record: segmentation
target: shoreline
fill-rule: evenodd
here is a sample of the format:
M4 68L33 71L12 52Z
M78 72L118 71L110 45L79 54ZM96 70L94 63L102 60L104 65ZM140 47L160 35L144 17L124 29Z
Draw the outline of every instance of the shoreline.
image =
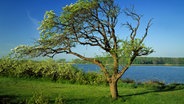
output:
M130 66L184 66L184 64L133 64ZM69 63L71 62L67 63L68 64L73 64L71 65L78 64L85 64L83 65L88 64L92 64L94 63ZM111 64L107 64L105 65L109 65ZM94 65L95 65L96 64L94 64Z
M133 64L130 66L184 66L184 64Z

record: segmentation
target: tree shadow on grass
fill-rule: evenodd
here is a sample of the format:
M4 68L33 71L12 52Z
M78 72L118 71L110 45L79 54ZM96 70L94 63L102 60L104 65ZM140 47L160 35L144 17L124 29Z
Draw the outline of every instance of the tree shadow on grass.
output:
M17 104L16 100L17 98L17 96L11 95L0 95L0 104Z
M172 91L183 90L184 88L184 84L172 84L168 85L165 85L157 88L153 88L147 91L140 92L132 94L122 95L118 96L123 98L124 97L128 97L140 95L144 95L149 93L160 92L168 92Z
M64 99L64 102L67 102L67 104L84 104L86 101L86 99Z

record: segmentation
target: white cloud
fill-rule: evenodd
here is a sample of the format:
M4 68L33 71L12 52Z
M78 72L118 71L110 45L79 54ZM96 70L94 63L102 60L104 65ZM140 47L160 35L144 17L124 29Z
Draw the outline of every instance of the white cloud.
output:
M29 11L27 11L27 16L29 20L32 24L33 28L32 32L33 30L33 33L31 34L35 34L31 36L35 37L33 38L35 39L39 38L39 31L36 29L38 29L40 20L37 19L33 17Z
M27 15L29 19L32 23L34 26L35 27L37 28L39 25L40 20L39 22L39 20L31 16L30 12L28 11L27 10Z

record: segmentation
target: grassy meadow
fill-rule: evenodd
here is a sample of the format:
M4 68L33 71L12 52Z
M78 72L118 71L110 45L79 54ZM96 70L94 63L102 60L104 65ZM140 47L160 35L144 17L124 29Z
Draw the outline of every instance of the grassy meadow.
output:
M26 103L31 104L42 104L40 103L49 104L103 104L183 104L184 102L183 95L184 97L184 86L175 84L171 85L167 85L166 87L162 89L151 86L139 85L135 86L135 84L120 83L118 88L121 96L118 100L112 100L110 96L109 89L109 87L104 85L85 85L75 84L56 82L51 81L42 79L32 79L16 78L4 77L0 77L0 103L5 104L18 104L16 103L22 104Z
M62 64L58 63L53 60L36 61L28 60L16 60L8 58L2 58L0 61L0 104L183 104L184 102L183 96L184 96L184 84L171 84L167 85L161 82L155 81L150 81L141 83L137 83L132 80L128 79L124 80L119 80L118 84L118 88L120 97L116 100L112 100L110 94L109 87L104 77L101 73L90 72L86 73L76 68L69 64L64 63Z

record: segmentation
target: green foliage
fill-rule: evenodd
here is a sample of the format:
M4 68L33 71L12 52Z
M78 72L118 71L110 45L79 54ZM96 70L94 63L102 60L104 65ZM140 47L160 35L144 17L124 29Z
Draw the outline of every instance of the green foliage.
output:
M129 40L127 39L122 41L122 44L118 54L119 54L121 58L120 63L121 61L121 64L125 65L131 62L132 60L130 59L134 56L132 55L140 56L147 55L153 52L153 49L149 47L146 47L144 43L142 43L142 40L138 38L133 39L135 40Z
M38 51L39 48L34 46L23 45L19 45L21 46L18 46L13 49L11 54L13 57L20 58L25 57L23 58L32 57L37 57L40 53L39 49ZM14 54L15 53L17 54Z
M64 104L64 102L61 96L59 96L55 98L55 104Z
M27 102L27 104L49 104L49 99L48 99L45 97L44 97L43 93L39 93L37 92L34 94L33 95Z
M50 59L43 61L24 60L17 60L9 58L2 58L4 59L0 59L0 75L4 76L17 77L36 78L45 78L49 79L53 81L65 81L65 80L71 83L88 84L96 84L96 85L100 84L105 83L105 77L100 73L90 72L86 73L81 70L79 70L71 65L71 64L62 63L58 63L51 59Z
M151 89L160 90L165 88L166 86L163 82L155 81L146 81L148 82L144 82L144 87Z
M97 2L93 1L84 0L80 0L74 4L67 5L64 7L63 8L64 12L64 16L63 14L61 18L64 19L68 20L64 22L68 22L70 20L68 19L72 19L76 17L73 17L81 13L83 15L81 16L86 16L90 18L90 17L89 13L90 15L90 10L96 8L97 8L98 4Z
M184 58L171 58L167 57L169 58L165 57L138 57L134 60L133 64L156 64L171 65L184 65Z

